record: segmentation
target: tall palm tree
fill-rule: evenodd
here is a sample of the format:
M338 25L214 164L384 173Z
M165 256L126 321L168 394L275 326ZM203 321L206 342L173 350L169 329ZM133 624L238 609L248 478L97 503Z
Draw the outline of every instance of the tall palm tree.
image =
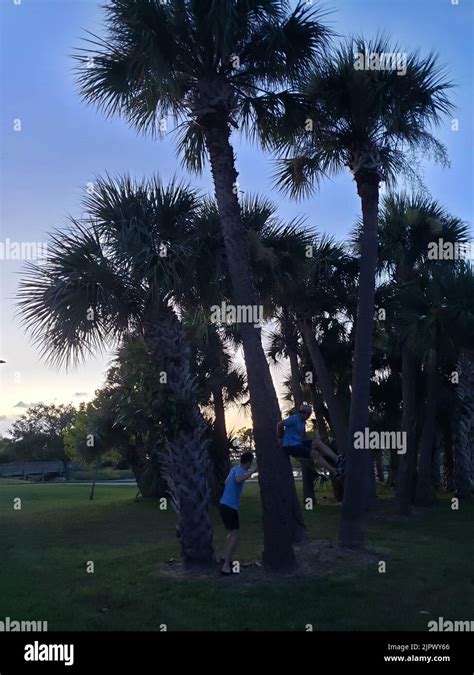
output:
M458 362L458 370L460 377L457 392L460 404L457 416L455 452L454 457L454 479L456 490L456 495L464 499L472 497L474 467L472 463L472 452L474 425L474 360L471 352L463 349Z
M392 299L396 303L397 293L416 284L420 274L430 267L429 250L430 243L440 240L451 243L467 241L469 227L458 218L449 214L440 203L422 194L409 195L403 192L398 194L389 194L383 200L380 214L378 234L379 240L379 264L381 269L388 273L395 295ZM397 339L401 342L402 358L402 399L403 403L402 430L406 433L407 443L407 452L400 456L396 487L396 501L398 510L405 515L409 515L414 494L416 467L416 381L419 368L414 346L409 344L407 340L400 340L401 336L397 330Z
M474 327L473 323L474 311L473 303L474 291L474 277L469 266L462 262L457 265L448 264L444 261L436 261L418 277L418 283L400 292L400 331L411 347L423 363L426 394L425 399L425 408L420 435L418 455L418 470L415 489L414 502L420 506L429 506L435 503L435 487L433 481L433 462L437 428L437 409L439 405L443 380L450 376L461 351L468 347Z
M91 47L78 53L79 82L83 98L109 114L122 114L138 131L156 133L171 114L178 122L178 146L186 166L197 171L202 170L206 154L209 159L225 244L232 286L232 299L235 306L258 306L249 264L248 250L238 197L238 176L230 133L241 125L252 136L261 135L265 141L276 112L291 108L292 96L288 91L316 62L327 41L328 32L318 20L318 14L302 2L292 9L289 0L182 0L110 0L106 6L107 37L91 39ZM274 429L280 415L277 398L262 344L259 328L243 322L240 327L247 370L262 499L264 532L264 561L274 569L288 569L294 566L290 517L285 504L294 502L295 490L289 463L277 446Z
M353 176L361 202L363 233L360 249L360 268L358 306L355 338L347 468L339 538L340 544L355 547L364 544L363 522L368 500L372 459L369 449L355 450L353 444L355 434L367 428L373 331L374 301L377 254L377 233L379 188L381 181L393 182L401 172L407 173L413 178L413 154L420 149L426 154L431 150L440 160L445 157L444 149L430 132L452 108L447 93L450 86L433 55L423 58L417 52L407 55L405 74L400 74L394 69L379 70L359 69L356 55L391 53L400 51L385 38L379 37L370 42L360 38L347 41L330 56L301 87L312 106L312 113L304 115L312 122L294 136L289 138L287 123L280 135L286 142L289 155L283 163L279 176L280 184L296 195L310 191L323 175L334 174L348 168Z
M207 478L208 456L205 437L206 426L197 403L194 380L190 370L188 346L175 307L183 290L193 282L192 232L193 221L199 201L195 191L174 183L164 186L156 179L146 183L133 183L128 177L117 181L98 179L93 193L84 200L88 221L73 221L69 231L55 233L46 265L29 264L19 287L19 308L24 322L50 362L61 365L79 361L90 353L119 344L129 335L141 335L152 366L167 377L155 382L156 398L159 408L156 412L165 447L164 461L169 491L178 514L178 532L185 564L209 563L214 559L213 533L208 513L209 489Z
M241 201L241 216L249 246L250 265L260 299L263 319L272 319L277 287L282 287L295 272L297 262L303 254L305 244L310 241L308 232L301 227L298 220L287 224L281 222L276 216L276 207L268 200L250 195ZM226 252L220 226L220 216L215 202L205 202L199 211L198 224L198 243L199 297L189 296L188 304L191 312L198 305L207 317L212 307L230 298L230 283ZM291 518L291 529L293 541L297 544L308 537L293 481L293 488L287 503ZM236 348L242 346L242 334L239 326L232 324L221 324L220 329L229 340L229 344Z

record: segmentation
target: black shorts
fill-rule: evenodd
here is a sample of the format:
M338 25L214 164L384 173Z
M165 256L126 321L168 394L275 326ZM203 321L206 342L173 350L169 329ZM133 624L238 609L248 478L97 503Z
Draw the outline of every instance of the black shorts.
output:
M293 446L284 446L284 449L287 454L293 457L300 458L309 458L311 454L312 446L312 440L304 440L301 445Z
M224 504L220 504L220 514L224 525L226 529L230 531L239 529L239 514L237 510Z

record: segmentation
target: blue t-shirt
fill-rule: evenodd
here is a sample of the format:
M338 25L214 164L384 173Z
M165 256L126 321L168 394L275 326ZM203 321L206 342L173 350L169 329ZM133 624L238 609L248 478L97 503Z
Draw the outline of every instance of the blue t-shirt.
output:
M238 476L242 476L247 472L239 465L231 469L226 480L225 485L224 492L222 497L220 503L235 509L238 510L240 499L245 481L237 482L236 479Z
M300 414L293 414L285 420L283 420L284 427L283 442L283 447L293 447L302 444L305 427L305 423Z

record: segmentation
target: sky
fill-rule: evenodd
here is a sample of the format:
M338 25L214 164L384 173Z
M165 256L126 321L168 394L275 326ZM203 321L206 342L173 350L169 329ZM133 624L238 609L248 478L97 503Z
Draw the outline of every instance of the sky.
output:
M52 229L67 227L69 216L81 217L81 202L88 183L105 173L143 178L158 174L165 182L175 175L197 185L206 195L213 192L208 169L198 178L182 170L171 138L155 141L140 136L123 121L106 117L80 100L74 78L72 53L81 46L87 30L101 34L103 11L97 0L0 0L0 116L0 242L5 252L14 243L44 246ZM331 12L326 21L339 36L355 34L370 37L382 30L391 35L403 51L419 48L422 53L437 52L457 86L452 93L458 130L452 130L452 118L447 118L436 135L448 148L451 165L448 170L427 162L423 166L423 179L431 194L457 216L473 223L473 84L474 0L333 0L322 4ZM46 364L22 327L15 311L15 297L24 262L0 257L0 358L7 362L0 366L0 433L4 433L14 419L33 403L74 403L89 400L103 381L110 354L97 355L71 371L57 370ZM359 201L349 173L324 182L319 192L301 203L282 199L273 189L271 157L235 134L235 142L240 188L245 194L261 194L276 202L282 219L303 215L309 226L343 240L359 216ZM232 411L228 416L229 426L237 428L248 425L243 413ZM285 363L273 370L277 387L285 373Z

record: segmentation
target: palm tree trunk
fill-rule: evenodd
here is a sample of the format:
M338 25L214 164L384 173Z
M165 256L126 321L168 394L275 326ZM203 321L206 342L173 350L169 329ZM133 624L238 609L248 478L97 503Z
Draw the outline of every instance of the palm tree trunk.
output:
M336 397L334 389L334 384L314 334L313 328L310 320L304 318L297 321L308 351L317 379L325 400L328 409L331 422L331 427L335 437L337 448L340 454L344 454L347 446L347 428L339 402Z
M183 329L173 309L163 304L158 311L149 312L149 320L145 326L145 338L153 356L160 364L167 377L165 394L169 406L173 406L171 419L163 420L166 430L165 451L161 459L172 505L178 516L177 532L181 545L182 557L186 566L210 565L215 559L213 540L213 531L208 511L210 499L210 489L208 479L210 461L206 437L207 427L197 404L194 380L190 371L189 354Z
M453 440L452 426L449 420L444 424L443 433L444 456L443 467L443 488L445 492L455 492L454 475L454 463Z
M410 515L413 500L416 471L416 387L417 363L415 358L405 343L402 349L402 399L403 403L401 431L406 434L406 453L400 456L396 483L395 500L398 512L403 515Z
M441 489L442 485L440 463L440 451L438 435L435 433L435 441L433 446L432 465L432 483L436 494L440 489Z
M297 411L303 402L303 391L300 382L300 369L298 361L298 355L296 351L291 345L287 345L287 352L290 363L291 377L291 385L293 400ZM316 474L314 462L312 458L300 460L302 474L303 496L304 503L306 504L309 498L315 504L316 498L314 488Z
M291 346L287 345L287 351L290 364L291 376L291 384L292 394L296 410L303 404L303 393L300 382L300 371L297 352Z
M359 547L364 545L364 517L368 504L371 485L375 478L371 453L368 448L360 449L355 448L354 443L357 431L363 433L369 422L369 398L373 335L375 283L377 256L378 196L379 175L375 172L359 170L356 177L362 208L363 232L361 244L358 306L355 337L349 431L348 453L339 537L339 541L342 546Z
M371 457L369 460L368 475L367 498L367 509L370 510L375 508L377 502L376 481L376 469L375 464L374 451L371 451Z
M293 570L295 561L292 543L303 522L289 459L276 443L276 425L281 418L277 397L261 341L260 329L249 323L240 323L239 327L242 338L246 367L261 492L264 539L263 561L268 568L277 571ZM237 309L250 306L257 307L257 300L251 273L246 232L243 227L238 199L238 187L234 153L230 141L229 122L223 114L218 117L214 116L205 129L206 146L208 151L225 246L232 288L233 302Z
M399 456L396 450L390 450L389 471L388 470L387 484L390 488L396 486L399 462Z
M419 457L419 465L415 493L415 504L418 506L432 506L436 500L432 478L433 447L435 442L436 432L436 413L438 394L438 372L437 361L435 358L427 367L427 392L424 419L420 442Z
M93 500L95 491L97 475L99 467L99 460L97 460L95 464L94 470L93 479L89 500Z
M319 434L325 443L327 440L327 431L329 427L329 422L327 419L327 411L325 408L324 402L314 383L308 384L312 405L315 412L316 421Z
M211 488L212 498L214 502L218 502L222 495L225 481L230 469L230 462L229 447L226 427L224 401L221 387L215 387L212 392L215 421L213 430L214 436L214 452L211 457L213 473L213 479Z
M466 499L471 497L471 435L474 416L474 362L466 353L462 353L458 365L458 370L460 377L457 389L459 404L455 436L456 440L454 447L454 480L457 497Z

